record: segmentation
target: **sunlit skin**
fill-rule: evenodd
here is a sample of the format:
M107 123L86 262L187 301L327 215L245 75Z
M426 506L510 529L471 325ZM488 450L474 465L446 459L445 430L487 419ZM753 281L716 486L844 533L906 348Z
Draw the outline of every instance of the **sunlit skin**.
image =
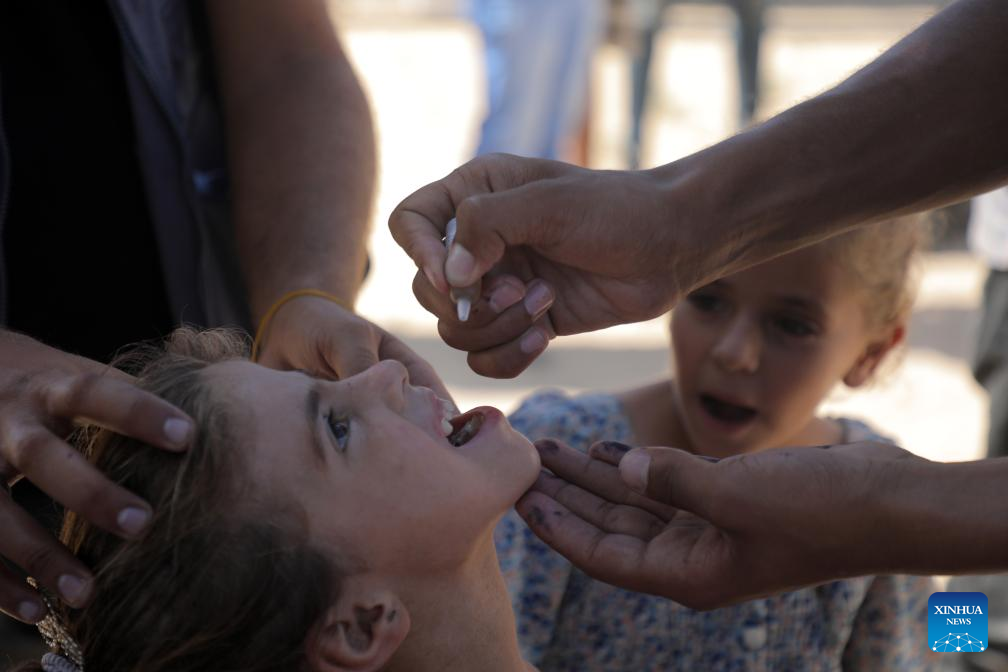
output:
M623 394L639 444L677 446L697 453L719 457L777 447L833 444L842 440L841 428L832 421L815 416L816 407L839 381L855 387L867 381L885 354L903 337L903 324L869 325L865 295L834 257L836 251L828 244L819 244L734 274L690 293L672 315L671 326L674 380Z

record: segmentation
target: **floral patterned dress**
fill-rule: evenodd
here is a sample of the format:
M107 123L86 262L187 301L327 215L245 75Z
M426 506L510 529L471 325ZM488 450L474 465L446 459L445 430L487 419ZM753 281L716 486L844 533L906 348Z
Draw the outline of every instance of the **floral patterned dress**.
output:
M937 657L927 648L927 599L937 588L929 577L881 576L844 580L705 612L693 610L667 599L626 591L589 578L538 539L512 509L495 530L495 542L516 615L519 641L525 659L544 672L639 672L677 670L694 672L752 670L803 671L863 670L871 672L937 670ZM512 425L532 440L554 437L582 451L601 438L634 444L629 421L616 397L602 393L571 398L555 391L530 396L510 418ZM858 420L840 419L848 440L885 440Z

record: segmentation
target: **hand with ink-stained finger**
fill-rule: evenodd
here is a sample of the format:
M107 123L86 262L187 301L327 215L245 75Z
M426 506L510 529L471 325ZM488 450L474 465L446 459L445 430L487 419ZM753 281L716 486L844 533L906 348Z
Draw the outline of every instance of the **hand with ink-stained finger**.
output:
M914 511L924 510L934 490L934 464L891 444L868 441L838 446L774 449L717 460L670 448L634 448L612 443L593 444L587 455L556 441L537 442L543 467L548 469L515 506L535 534L591 577L631 590L664 596L695 609L712 609L778 592L852 576L909 571L927 574L956 562L933 553L930 559L911 550L920 546L914 535ZM900 535L907 537L905 545L896 541Z
M627 485L620 474L618 463L631 447L619 443L604 442L593 445L588 455L555 441L543 440L535 443L546 469L526 495L517 503L516 508L536 535L593 578L644 592L660 593L648 580L648 573L635 574L628 568L644 563L657 563L663 566L676 563L663 555L666 548L677 549L715 572L718 564L717 529L694 515L636 492ZM676 599L690 606L703 606L703 596L682 591ZM677 585L689 579L684 575ZM705 583L705 577L694 577Z

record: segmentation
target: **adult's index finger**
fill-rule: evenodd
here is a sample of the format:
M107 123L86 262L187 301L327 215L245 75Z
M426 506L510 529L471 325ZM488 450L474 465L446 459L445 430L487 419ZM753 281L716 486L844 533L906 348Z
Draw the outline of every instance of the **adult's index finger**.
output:
M45 391L50 413L54 416L92 423L161 448L172 450L184 450L194 434L194 423L188 415L163 399L117 376L92 373L86 373L53 383Z

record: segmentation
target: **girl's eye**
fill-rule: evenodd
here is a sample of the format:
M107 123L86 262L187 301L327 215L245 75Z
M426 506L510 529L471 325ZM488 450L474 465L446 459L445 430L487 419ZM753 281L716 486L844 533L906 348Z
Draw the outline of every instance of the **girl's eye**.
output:
M817 332L816 327L805 320L789 317L779 317L775 319L774 324L779 331L789 336L799 338L806 338L815 335Z
M708 313L712 313L718 310L723 305L723 301L719 297L709 294L702 294L694 293L687 296L686 300L693 308L701 312Z
M331 434L335 440L338 447L341 452L346 450L349 439L350 431L350 422L348 418L338 416L331 411L325 417L327 425Z

